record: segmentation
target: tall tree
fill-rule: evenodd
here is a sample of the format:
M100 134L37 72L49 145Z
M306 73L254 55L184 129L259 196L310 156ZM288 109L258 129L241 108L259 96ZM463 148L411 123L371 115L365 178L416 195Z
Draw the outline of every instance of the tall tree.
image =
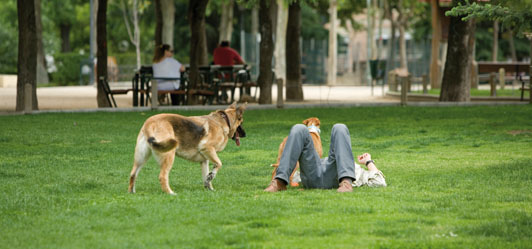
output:
M432 29L431 54L430 74L430 78L431 88L439 88L440 86L439 81L440 77L439 64L438 66L439 56L440 42L442 35L441 21L439 7L439 0L431 0L431 7Z
M286 43L287 35L288 11L288 6L285 2L285 0L276 0L277 10L276 20L272 21L276 22L275 29L275 45L274 56L275 66L274 70L276 79L283 79L286 83L286 55L287 41ZM299 40L296 41L299 42Z
M272 61L274 49L273 39L272 37L273 31L272 24L271 9L273 4L272 0L260 0L259 13L259 22L261 39L260 44L260 55L259 76L257 80L260 89L259 104L272 104L272 83L273 79L272 70Z
M175 4L174 0L160 0L161 5L162 21L162 43L169 44L173 49L174 45L174 35L175 13Z
M36 24L37 46L37 83L49 83L49 79L48 74L46 67L45 53L44 50L42 34L43 33L41 13L41 0L35 0L35 10Z
M526 35L530 38L530 47L531 45L530 54L532 58L532 22L529 21L532 20L532 1L528 0L514 0L510 1L505 1L506 6L502 6L500 3L496 5L486 4L481 4L474 2L470 4L464 4L455 7L445 14L456 17L459 16L465 21L469 20L473 18L493 20L497 20L503 24L503 25L515 28L516 33L520 35ZM530 91L530 102L532 105L532 91ZM532 86L532 77L530 77L530 86ZM532 67L530 67L530 72L532 75Z
M155 46L156 47L162 44L163 20L162 12L161 7L161 0L154 0L154 4L155 18L156 24L154 36Z
M288 22L286 42L286 77L287 81L286 86L286 96L287 100L296 101L301 101L304 99L303 92L301 74L301 52L300 46L301 14L301 10L300 1L298 0L293 2L289 5Z
M337 17L337 9L338 5L337 0L331 0L329 8L329 44L328 42L329 48L328 55L327 78L327 84L332 85L336 84L337 66L337 33L336 29Z
M493 23L493 34L492 53L492 61L496 62L498 58L499 42L499 23L496 19Z
M233 29L233 12L234 0L224 0L221 4L221 14L220 19L219 34L219 43L222 41L227 41L231 42L231 37Z
M468 78L470 70L471 61L470 52L473 48L469 46L470 42L470 36L474 35L475 24L473 20L465 21L467 22L462 21L463 16L458 16L454 17L451 17L449 28L449 34L448 38L449 42L446 62L442 82L442 86L440 94L440 101L456 101L461 102L470 100L470 81ZM459 4L466 4L466 0L453 0L453 5L456 6Z
M47 0L45 6L47 6L45 13L48 18L52 19L59 30L60 34L61 42L61 52L65 53L73 51L72 50L70 39L71 30L76 17L75 12L75 5L79 4L79 2L75 0Z
M18 0L17 5L19 32L18 61L17 89L16 110L19 111L23 111L29 109L34 110L38 109L36 90L37 64L37 44L35 7L37 8L35 0Z
M97 19L97 32L96 36L97 42L97 80L96 78L97 86L97 101L98 107L110 107L110 104L107 99L103 86L98 79L103 78L107 79L107 58L108 54L107 39L107 31L106 27L107 21L107 0L98 0Z
M208 0L190 0L189 3L188 13L188 17L190 28L191 33L190 46L190 60L189 83L189 88L195 88L201 81L199 73L199 66L203 63L203 59L206 48L205 23L205 13L208 2ZM188 96L188 104L194 104L198 101L192 96Z
M136 56L136 61L137 69L140 69L141 65L140 44L140 39L139 16L139 7L138 0L132 0L126 4L126 0L120 0L120 8L122 11L127 32L129 36L131 43L135 46ZM133 33L131 30L131 25L133 25Z

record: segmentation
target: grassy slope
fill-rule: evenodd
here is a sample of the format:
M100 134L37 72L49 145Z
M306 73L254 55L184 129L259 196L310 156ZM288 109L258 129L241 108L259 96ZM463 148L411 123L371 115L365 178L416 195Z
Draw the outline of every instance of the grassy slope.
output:
M153 113L45 114L41 115L0 117L0 248L176 248L219 248L224 247L255 248L529 248L532 244L532 149L532 106L497 106L492 107L446 107L442 108L394 107L282 110L249 110L245 116L245 127L248 134L240 148L231 143L220 155L224 165L214 182L215 192L202 190L200 165L179 159L174 164L170 182L177 196L169 196L162 193L157 178L159 171L153 159L140 172L136 195L127 194L127 186L137 132L145 119ZM388 187L379 189L361 188L349 194L338 194L333 190L294 190L273 194L261 192L267 185L279 142L286 136L291 125L311 116L318 116L322 122L322 141L327 152L331 126L338 122L347 124L351 131L354 153L370 152L387 178ZM512 135L507 132L524 129L529 132ZM206 112L182 112L187 115L198 115Z

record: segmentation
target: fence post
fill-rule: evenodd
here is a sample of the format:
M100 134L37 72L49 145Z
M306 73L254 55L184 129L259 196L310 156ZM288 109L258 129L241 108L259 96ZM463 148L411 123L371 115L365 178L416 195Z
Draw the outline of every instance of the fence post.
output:
M499 71L499 79L500 89L504 89L505 87L505 70L504 68L500 68Z
M154 110L158 108L158 91L157 80L153 80L152 78L151 83L152 83L151 86L151 109Z
M409 77L400 77L401 89L401 105L406 107L408 99L407 92L408 94Z
M423 88L423 94L427 94L428 92L428 83L429 85L428 78L428 77L425 73L423 76L422 74Z
M493 72L489 74L491 75L490 76L489 80L490 84L490 96L496 96L496 84L495 80L496 76L494 72Z
M396 73L394 71L390 71L388 74L388 77L389 91L396 92L397 90L397 82Z
M283 80L282 78L278 78L276 81L277 87L277 108L282 108L284 107L283 92Z

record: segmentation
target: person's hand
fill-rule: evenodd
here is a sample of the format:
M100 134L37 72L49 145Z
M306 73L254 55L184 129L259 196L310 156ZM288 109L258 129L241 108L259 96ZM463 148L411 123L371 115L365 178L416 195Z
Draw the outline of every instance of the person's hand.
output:
M365 165L367 161L371 160L371 155L369 153L365 153L363 154L359 156L358 157L359 164L360 163Z

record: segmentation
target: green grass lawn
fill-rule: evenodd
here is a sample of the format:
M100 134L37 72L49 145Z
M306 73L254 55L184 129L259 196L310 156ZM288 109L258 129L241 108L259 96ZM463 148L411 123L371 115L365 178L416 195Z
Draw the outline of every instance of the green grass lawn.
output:
M203 189L200 165L177 159L170 175L170 183L177 196L163 195L158 180L158 166L152 158L141 172L137 182L137 194L128 194L127 189L136 137L144 120L155 112L48 114L17 116L0 116L0 248L532 248L532 105L514 106L450 107L388 107L320 108L277 110L250 110L246 112L244 126L248 135L239 148L232 142L219 155L224 164L213 183L216 190L212 192ZM329 148L330 130L334 123L344 123L350 128L354 154L370 152L379 168L384 172L389 186L385 188L360 188L351 193L340 194L333 190L290 190L279 193L266 193L262 191L268 184L278 145L292 125L312 116L320 117L325 155ZM181 111L186 115L203 115L206 111Z
M519 91L519 86L514 87L514 89L511 89L511 86L506 86L506 88L504 89L497 89L496 93L498 97L520 97L521 95L521 91ZM487 97L491 94L490 90L475 89L471 89L470 95L474 97ZM429 91L428 89L428 94L440 96L440 89L430 89ZM420 94L424 91L421 90L417 91L413 91L413 93L417 93ZM529 93L525 91L525 98L529 97Z

